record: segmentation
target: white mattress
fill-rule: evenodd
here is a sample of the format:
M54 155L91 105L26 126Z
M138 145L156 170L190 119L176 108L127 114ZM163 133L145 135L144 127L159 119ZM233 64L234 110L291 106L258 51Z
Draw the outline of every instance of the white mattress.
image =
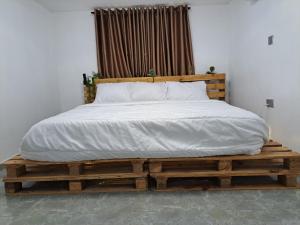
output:
M263 119L253 113L230 105L222 101L212 100L205 101L167 101L100 104L89 104L80 106L72 110L44 120L33 126L24 137L21 146L21 153L24 158L35 160L50 161L71 161L101 159L126 158L193 157L239 154L258 154L263 144L267 139L268 129Z

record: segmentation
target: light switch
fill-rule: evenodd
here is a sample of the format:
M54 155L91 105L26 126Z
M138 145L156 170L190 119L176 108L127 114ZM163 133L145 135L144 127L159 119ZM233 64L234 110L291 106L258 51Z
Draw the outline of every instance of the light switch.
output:
M266 107L270 108L274 108L274 99L266 99Z

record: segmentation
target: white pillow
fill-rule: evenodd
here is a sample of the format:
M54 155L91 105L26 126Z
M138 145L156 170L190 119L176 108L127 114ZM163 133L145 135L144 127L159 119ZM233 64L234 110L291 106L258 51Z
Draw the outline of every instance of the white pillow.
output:
M209 99L207 95L206 88L206 83L203 81L198 81L196 82L166 82L167 90L167 99L170 100L207 100Z
M123 102L127 102L131 101L129 92L128 85L131 83L125 82L121 83L108 83L98 84L97 87L96 97L94 103L104 103Z
M154 83L142 82L131 82L129 86L130 97L132 101L159 101L166 100L166 96L167 90L165 82Z

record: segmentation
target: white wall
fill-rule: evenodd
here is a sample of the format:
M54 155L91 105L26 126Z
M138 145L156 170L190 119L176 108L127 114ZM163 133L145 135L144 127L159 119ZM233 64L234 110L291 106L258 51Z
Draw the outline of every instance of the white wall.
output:
M52 38L52 23L51 14L46 10L36 3L30 0L25 1L21 0L0 0L0 103L0 162L5 159L18 152L18 149L21 139L30 126L42 119L59 112L58 90L57 85L57 78L52 65L52 49L53 45Z
M190 20L193 48L195 68L196 73L206 73L206 72L210 66L215 66L217 72L223 72L228 73L229 61L229 46L230 28L229 19L230 5L203 5L201 6L192 6L190 13Z
M94 20L89 10L81 12L76 12L54 13L55 33L56 34L55 41L56 61L57 73L59 78L60 98L61 111L65 111L83 103L83 97L82 74L84 73L91 75L92 71L97 71L97 65L96 46Z
M296 150L300 150L300 90L299 86L300 82L300 0L282 0L278 1L270 0L261 0L254 4L244 4L239 1L235 1L232 5L232 26L230 70L231 82L231 101L234 105L254 111L264 117L270 125L272 130L272 138L280 141L292 148ZM268 109L264 106L266 98L274 98L275 102L275 109ZM274 34L274 45L270 46L267 45L267 37Z
M89 11L66 12L54 13L56 26L56 37L55 41L56 49L58 74L60 87L61 107L62 111L68 110L78 105L82 104L83 100L82 93L82 73L91 74L92 71L97 71L96 47L94 21L93 17ZM197 73L205 73L210 65L214 65L218 72L228 72L229 30L229 5L204 5L202 6L193 6L190 12L190 21L191 25L195 64Z

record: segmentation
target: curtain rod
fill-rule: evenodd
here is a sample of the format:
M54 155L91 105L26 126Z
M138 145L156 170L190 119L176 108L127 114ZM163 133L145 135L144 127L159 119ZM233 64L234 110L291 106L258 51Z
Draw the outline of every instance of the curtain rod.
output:
M152 6L142 6L138 7L135 8L141 8L154 7ZM111 9L109 8L104 8L104 10L106 10ZM192 7L188 6L188 10L192 9L190 8ZM122 9L120 8L111 8L113 9ZM124 7L124 8L128 9L126 8L132 8L130 7ZM94 11L92 11L91 14L94 14ZM165 7L169 7L171 6L167 6ZM156 7L158 6L153 6ZM176 5L175 7L177 7Z

